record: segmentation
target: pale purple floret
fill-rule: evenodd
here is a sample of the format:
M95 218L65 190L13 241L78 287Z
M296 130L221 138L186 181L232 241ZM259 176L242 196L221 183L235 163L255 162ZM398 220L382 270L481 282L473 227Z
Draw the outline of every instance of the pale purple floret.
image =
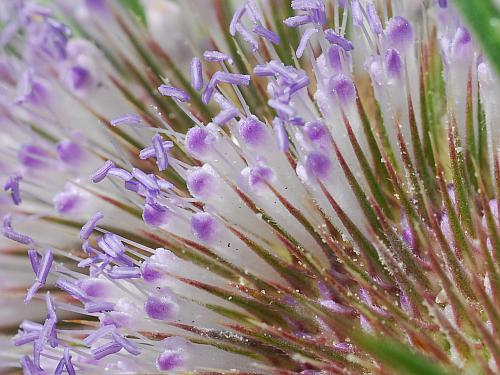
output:
M143 160L150 158L155 157L155 150L153 146L148 146L140 151L139 156L140 159ZM164 149L169 149L173 148L173 142L169 141L163 141L162 145Z
M198 157L202 157L208 153L210 149L210 133L206 129L199 127L190 128L186 134L185 141L185 146L188 152Z
M355 310L351 307L340 304L332 300L324 300L320 302L322 306L323 306L333 311L337 314L344 316L355 316L357 315Z
M285 19L283 22L286 26L291 27L297 27L302 26L311 22L312 22L312 18L310 15L306 14L302 14L302 15L295 16Z
M297 48L296 53L297 58L301 58L303 54L312 35L318 32L318 30L314 28L308 28L302 35L301 39Z
M33 239L30 237L26 235L17 232L12 229L12 215L10 214L6 214L3 218L3 222L2 233L5 237L16 242L27 245L33 243Z
M311 141L315 142L323 140L327 138L328 134L328 133L323 124L319 121L310 121L312 122L308 122L305 126L305 130L306 134Z
M323 153L316 151L311 151L307 157L306 162L306 166L308 171L311 175L321 179L328 177L330 173L331 169L331 161L329 157Z
M371 31L375 34L378 35L382 34L383 30L382 24L377 12L377 10L374 4L370 2L366 4L366 11Z
M190 66L191 84L192 88L198 91L202 89L204 84L203 80L202 65L200 58L194 57L191 61Z
M225 125L227 122L233 119L238 116L240 115L239 111L235 108L231 108L220 111L213 119L213 122L218 125L221 126Z
M80 164L84 155L83 149L76 143L70 140L63 140L57 144L56 149L58 155L58 159L69 165L76 165Z
M37 251L33 249L29 249L28 251L28 255L31 265L32 269L35 274L37 273L40 265L40 261L38 252Z
M385 56L385 63L388 76L392 78L401 78L403 66L402 60L400 55L397 50L391 48L386 51Z
M95 229L97 222L104 218L104 216L101 212L97 212L84 224L80 232L80 238L85 241L88 240L92 233Z
M123 267L115 266L108 272L108 276L112 279L125 279L140 278L142 277L140 268L136 267Z
M201 198L206 198L213 194L216 183L216 179L214 175L202 168L198 168L189 173L186 180L188 188L190 192L194 197Z
M279 44L280 42L280 38L277 34L270 30L266 28L265 29L262 25L258 25L253 28L253 32L262 37L268 40L274 44Z
M115 308L115 304L110 302L92 302L90 303L86 303L85 305L85 309L87 313L92 313L109 311L113 311Z
M441 8L447 8L448 2L447 0L439 0L438 3Z
M151 201L151 202L146 203L144 207L142 216L145 223L152 226L158 227L166 224L169 219L171 215L170 210L166 207L155 202Z
M334 72L340 72L342 69L342 64L341 47L335 44L334 44L329 47L327 54L328 60L328 61Z
M325 6L323 0L293 0L291 4L293 10L301 10L306 11L311 18L311 21L316 24L322 25L326 23L326 19Z
M200 240L204 242L211 241L215 239L215 235L217 231L217 222L215 218L210 214L205 212L201 212L193 215L191 219L191 230L195 237Z
M92 173L91 177L91 181L95 183L98 183L105 179L109 170L114 167L115 167L115 165L111 160L107 160L104 164L103 166L102 166L94 172Z
M152 143L155 153L157 164L159 170L162 171L166 170L168 166L168 158L166 150L163 146L163 139L160 134L155 134L152 139Z
M388 41L391 47L395 47L401 52L405 52L413 42L413 29L410 23L404 17L397 16L388 21L386 29L386 33Z
M267 138L266 126L255 117L252 116L247 118L240 121L239 126L239 132L245 144L249 146L254 147L260 146L264 143Z
M163 320L167 320L171 319L174 315L176 308L175 304L167 298L163 297L159 297L149 296L144 306L146 314L152 319Z
M181 89L166 85L162 85L157 88L161 95L171 97L181 102L187 102L190 100L190 96L184 91Z
M242 17L246 11L246 6L244 5L240 5L235 11L231 20L229 29L230 35L235 36L237 29L236 27L239 23Z
M287 133L283 123L281 119L277 118L276 117L273 121L273 128L275 136L276 143L279 149L284 152L288 150L289 146L289 142Z
M346 105L353 102L356 96L356 90L354 84L352 80L341 74L331 79L329 84L331 89L337 96L341 104Z
M228 61L228 63L232 64L233 62L231 58L227 55L219 51L212 51L206 50L208 51L204 51L203 56L204 60L205 60L209 62L219 62Z
M156 363L159 370L163 371L167 371L175 369L183 365L185 360L181 353L177 351L167 350L158 356Z
M60 278L56 281L55 286L62 290L66 292L73 297L83 302L87 301L88 300L87 296L84 291L75 284L65 279Z
M142 120L140 116L136 114L129 114L116 118L110 121L111 126L125 125L136 124L140 124Z
M91 350L91 352L95 360L99 360L106 357L106 356L119 352L122 348L122 346L114 341L105 344L97 348Z
M5 191L9 191L10 189L12 201L15 205L19 205L21 202L20 190L19 183L22 179L22 175L14 174L10 176L9 177L7 181L4 185L4 189Z
M36 279L39 283L43 285L45 284L52 265L53 259L53 255L51 250L47 249L44 253L41 260L36 277Z
M350 51L354 49L353 45L349 40L337 33L333 30L332 29L328 29L326 30L325 31L325 38L331 43L339 46L346 51Z
M140 354L141 350L134 344L129 340L121 336L115 332L112 332L112 336L115 342L120 345L128 352L131 354L136 356Z

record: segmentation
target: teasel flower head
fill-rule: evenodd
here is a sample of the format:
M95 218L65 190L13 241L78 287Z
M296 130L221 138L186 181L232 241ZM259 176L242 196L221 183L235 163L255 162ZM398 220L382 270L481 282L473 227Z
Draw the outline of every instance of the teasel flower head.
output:
M0 360L3 367L22 368L25 374L150 374L155 373L250 374L497 374L500 370L500 245L499 202L500 192L498 74L450 1L267 0L194 2L89 0L40 2L28 0L6 0L0 6L2 18L0 80L2 211L1 291L2 333Z

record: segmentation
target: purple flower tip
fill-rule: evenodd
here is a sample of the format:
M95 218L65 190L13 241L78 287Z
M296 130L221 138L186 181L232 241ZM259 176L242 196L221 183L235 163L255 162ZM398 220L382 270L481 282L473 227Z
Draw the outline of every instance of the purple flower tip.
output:
M175 314L177 309L177 305L167 297L159 297L149 296L144 306L146 312L149 317L153 319L162 320L168 320L172 318Z

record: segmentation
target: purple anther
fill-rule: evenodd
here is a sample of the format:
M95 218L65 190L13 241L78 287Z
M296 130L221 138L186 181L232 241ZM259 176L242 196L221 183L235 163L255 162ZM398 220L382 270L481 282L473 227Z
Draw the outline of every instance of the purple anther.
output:
M191 61L190 66L191 84L192 88L198 91L202 89L204 84L203 80L202 65L200 58L194 57Z
M371 31L375 34L378 35L382 34L383 30L380 18L379 17L377 11L377 9L373 3L369 2L366 5L366 11Z
M291 95L300 90L303 88L307 87L309 84L309 79L307 75L306 74L302 74L296 79L290 88L290 95Z
M273 121L273 128L275 136L276 143L278 147L281 151L285 152L288 150L289 146L289 142L288 135L285 128L282 120L276 117Z
M115 332L112 332L112 336L115 342L123 347L126 351L135 356L140 354L141 350L129 340L121 336Z
M132 174L124 169L115 167L111 168L110 168L107 173L107 176L112 176L117 177L123 180L124 181L129 181L133 179L133 178Z
M91 303L86 303L85 305L85 309L87 313L92 313L109 311L113 311L115 308L115 304L110 302L93 302Z
M236 10L231 20L229 29L230 35L235 36L237 29L236 27L239 23L242 17L246 10L246 6L244 5L240 5Z
M203 57L205 61L212 62L219 62L228 61L229 65L233 63L232 59L227 55L219 51L208 51L208 50L203 53Z
M119 237L112 233L106 233L96 242L102 250L108 255L114 258L119 254L125 253L125 247L119 238Z
M141 278L141 273L140 268L136 267L123 267L115 266L108 272L108 276L113 279L124 279Z
M113 325L104 325L92 333L84 339L83 338L83 343L87 346L91 346L94 342L103 337L114 331L116 327Z
M181 102L187 102L190 100L190 96L184 91L181 89L166 85L162 85L157 88L161 95L171 97Z
M148 146L140 151L139 156L140 159L143 160L150 158L155 157L155 150L153 146ZM169 149L173 148L173 142L169 141L163 141L162 145L164 149Z
M37 274L36 279L38 281L43 285L45 284L53 261L53 255L51 249L47 249L43 254Z
M101 212L97 212L84 224L80 232L80 238L85 241L89 239L90 236L95 229L97 222L104 218L104 216Z
M22 180L22 176L18 175L19 174L15 174L10 176L9 176L8 180L4 185L4 190L7 191L11 190L11 196L12 200L15 205L19 205L21 202L20 190L19 185L20 180Z
M35 294L42 285L40 282L37 281L36 280L28 290L26 295L24 301L25 304L29 303Z
M307 46L307 44L312 36L314 34L318 32L318 30L314 28L309 28L303 33L298 48L297 46L296 54L297 58L301 58Z
M34 332L25 333L16 336L11 339L11 343L15 346L21 346L34 341L39 338L40 332L41 331L32 331Z
M144 185L148 190L153 191L158 191L159 187L156 180L152 176L148 175L141 170L137 168L133 168L132 173L133 177L137 179L137 181Z
M438 3L440 8L447 8L448 4L448 1L446 0L439 0Z
M160 171L164 171L168 166L168 157L165 149L163 146L163 139L160 134L155 134L152 139L152 143L155 153L158 168Z
M262 25L258 25L253 28L253 32L262 37L268 40L272 43L275 44L279 44L280 42L280 38L277 34L270 30L266 28L265 29Z
M136 114L128 114L111 120L110 123L112 126L127 125L132 125L139 124L143 121L142 120L140 116Z
M295 72L291 71L284 66L282 62L274 60L271 60L268 64L269 69L270 69L276 74L282 77L288 82L293 84L297 78L297 74Z
M301 15L295 16L285 19L283 22L286 26L294 28L297 27L302 26L311 22L312 22L312 17L308 14L305 14Z
M303 118L298 116L293 116L289 118L288 121L290 124L299 127L303 127L305 124L305 122Z
M82 290L77 286L73 283L65 279L60 278L56 281L55 286L62 290L66 292L73 297L83 302L84 302L88 299L84 291Z
M7 238L16 242L27 245L33 243L33 239L30 237L26 235L17 232L12 229L12 215L10 214L6 214L3 218L2 234Z
M330 29L326 29L328 30L325 30L325 38L331 43L339 46L346 51L350 51L354 49L352 42L347 39L334 31L334 30Z
M66 370L67 368L68 375L76 375L76 372L72 363L71 358L72 358L70 354L69 353L69 349L67 346L64 350L63 358L65 362Z
M91 175L91 181L95 183L97 183L101 181L105 178L106 178L108 172L111 168L115 167L115 165L112 161L108 160L105 163Z
M254 68L253 73L257 76L262 76L260 77L267 76L274 76L275 74L275 72L268 67L267 64L265 65L256 65Z
M223 110L220 112L213 118L213 122L219 126L223 126L224 125L229 121L233 119L238 116L240 114L238 110L235 107Z
M29 249L28 252L28 256L30 260L31 266L34 273L37 274L40 264L40 262L39 255L37 251L33 249Z
M231 73L219 71L212 76L211 83L213 80L213 85L216 85L220 83L226 83L235 85L239 85L248 86L250 82L250 76L236 73Z
M258 41L245 29L246 28L239 23L235 26L237 31L241 36L251 47L253 52L256 52L258 49Z
M50 292L47 292L45 296L45 299L48 313L48 317L56 322L57 322L57 317L55 307L53 301L51 297Z
M323 0L292 0L291 5L292 9L297 10L301 10L308 11L316 9L322 5L323 4Z
M42 327L43 327L42 324L28 320L23 320L20 325L20 328L25 332L37 332L41 331Z
M114 341L107 343L97 348L91 350L91 352L95 360L99 360L109 355L119 352L122 348L122 346Z

